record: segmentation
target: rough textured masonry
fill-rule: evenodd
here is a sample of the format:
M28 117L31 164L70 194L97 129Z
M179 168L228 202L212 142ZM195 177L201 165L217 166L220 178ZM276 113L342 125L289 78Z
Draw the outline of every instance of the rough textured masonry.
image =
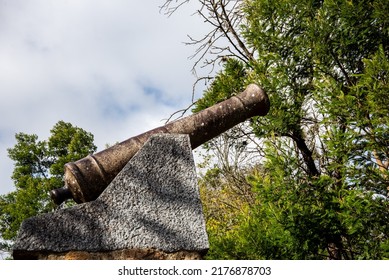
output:
M137 249L143 250L150 249L169 253L181 251L193 251L205 253L209 247L197 182L194 162L188 135L178 135L160 134L152 137L132 159L126 165L97 200L54 212L27 219L22 225L13 249L14 259L37 258L43 254L58 253L64 253L72 251L95 252L110 252L118 250Z

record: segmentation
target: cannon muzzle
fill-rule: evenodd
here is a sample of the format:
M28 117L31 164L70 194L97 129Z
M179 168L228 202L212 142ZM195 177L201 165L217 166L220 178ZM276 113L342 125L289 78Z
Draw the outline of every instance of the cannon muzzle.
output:
M86 157L75 162L65 164L65 187L51 191L51 197L56 204L61 204L65 199L73 198L77 203L81 203L94 200L98 197L114 178L143 145L151 135L159 133L184 134L189 134L192 150L247 119L256 116L263 116L268 113L270 104L266 94L258 85L251 84L241 93L211 107L197 113L167 124L126 140L111 147L92 155Z

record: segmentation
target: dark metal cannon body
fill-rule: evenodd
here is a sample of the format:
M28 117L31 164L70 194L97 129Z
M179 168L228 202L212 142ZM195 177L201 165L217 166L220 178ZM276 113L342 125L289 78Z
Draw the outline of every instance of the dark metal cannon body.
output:
M65 165L65 187L52 191L51 196L55 203L60 204L65 200L71 198L78 203L82 203L94 200L99 196L126 164L137 152L149 138L151 135L159 133L182 134L189 134L192 150L213 138L249 118L256 116L263 116L267 114L269 110L269 100L265 92L258 85L251 84L241 93L211 107L197 113L167 124L126 140L102 151L79 160Z

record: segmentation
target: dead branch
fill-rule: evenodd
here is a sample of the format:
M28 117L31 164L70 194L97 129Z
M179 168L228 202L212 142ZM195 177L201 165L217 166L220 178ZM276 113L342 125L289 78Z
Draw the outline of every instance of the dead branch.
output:
M192 45L197 45L198 47L190 58L195 60L192 70L195 74L197 67L205 68L210 66L212 71L219 62L226 56L235 58L245 62L253 59L253 54L239 35L239 29L243 22L242 9L243 0L197 0L201 7L194 13L200 16L203 21L211 27L210 31L201 37L196 39L188 35L189 41L185 44ZM166 0L164 4L159 9L169 16L175 12L183 5L189 2L189 0Z

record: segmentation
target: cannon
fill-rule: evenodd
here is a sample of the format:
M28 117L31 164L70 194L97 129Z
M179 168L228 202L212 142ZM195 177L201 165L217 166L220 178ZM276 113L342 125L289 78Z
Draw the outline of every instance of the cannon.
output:
M74 162L67 163L64 167L65 172L64 179L65 183L64 187L53 190L50 194L52 199L56 204L60 204L64 201L71 198L78 203L82 203L94 200L100 195L126 164L137 152L148 139L151 135L159 133L182 134L189 134L192 150L236 125L254 116L263 116L268 113L270 105L268 97L262 88L252 83L242 92L224 101L190 116L185 117L126 140L97 153L86 157Z

